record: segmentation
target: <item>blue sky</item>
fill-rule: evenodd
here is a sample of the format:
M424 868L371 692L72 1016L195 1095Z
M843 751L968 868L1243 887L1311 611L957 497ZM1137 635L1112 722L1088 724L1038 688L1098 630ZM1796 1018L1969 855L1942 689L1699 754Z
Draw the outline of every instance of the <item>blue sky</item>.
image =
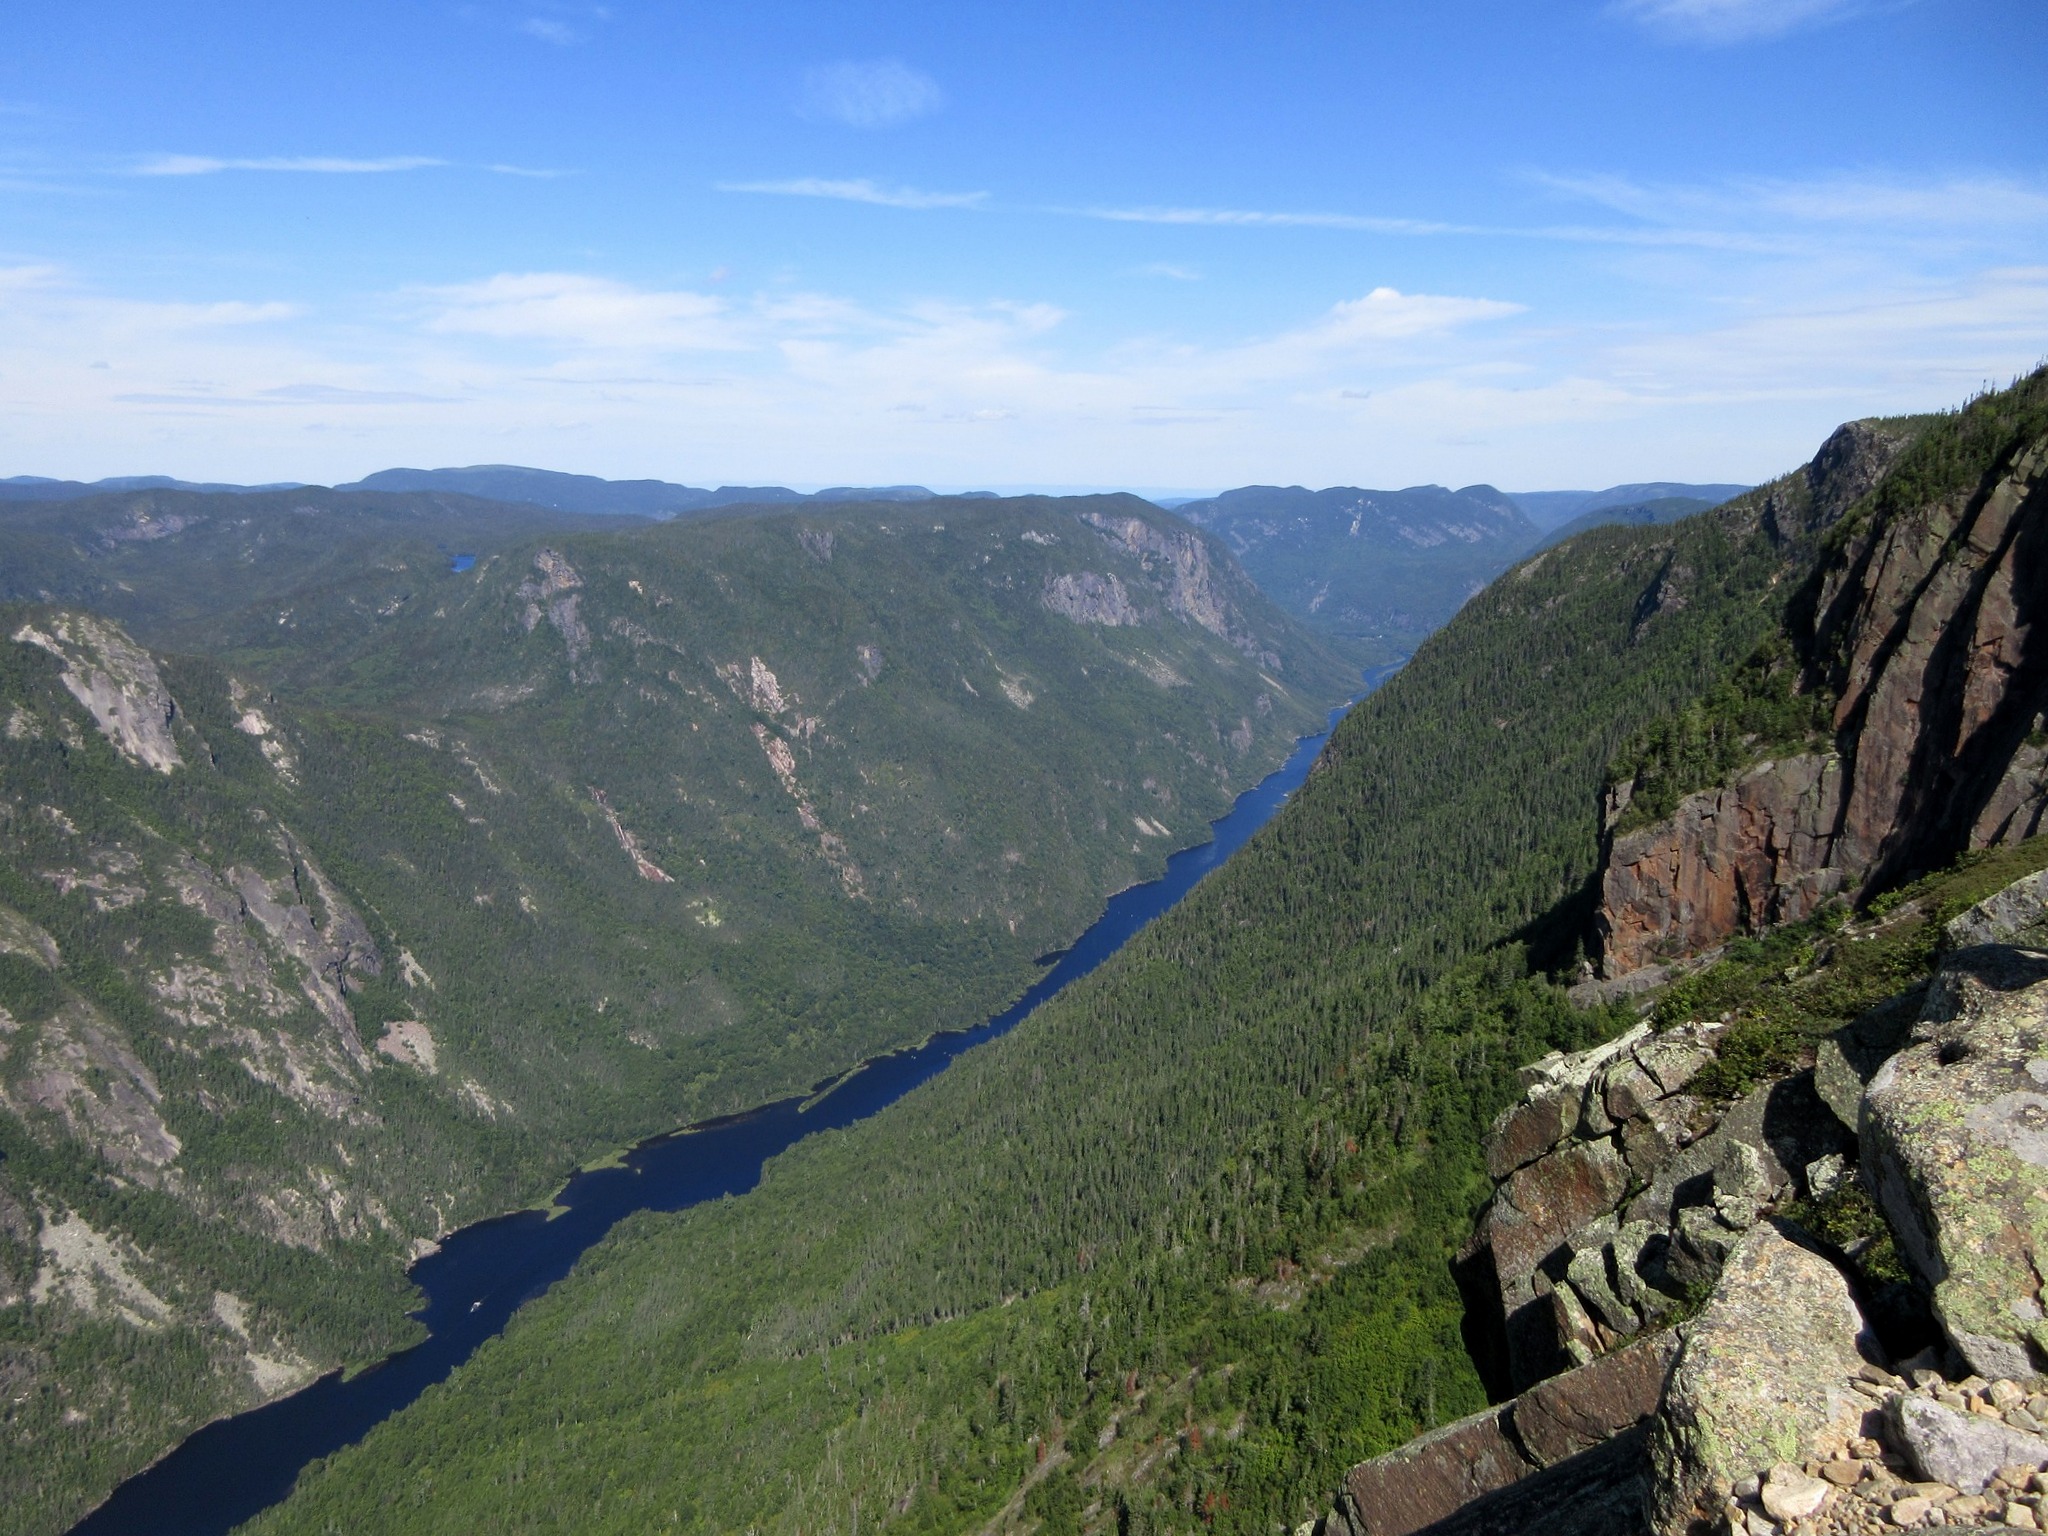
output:
M1796 464L1842 418L1947 404L2048 358L2048 8L2038 0L1536 0L1515 4L655 4L79 4L0 12L0 473L341 480L384 466L505 462L680 481L1201 488L1252 482L1594 486L1636 478L1756 479Z

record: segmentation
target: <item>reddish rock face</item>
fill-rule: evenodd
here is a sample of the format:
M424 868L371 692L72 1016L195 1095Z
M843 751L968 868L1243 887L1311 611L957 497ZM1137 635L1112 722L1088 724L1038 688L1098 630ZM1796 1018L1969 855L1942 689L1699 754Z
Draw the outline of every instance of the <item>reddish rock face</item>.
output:
M1760 763L1726 786L1690 795L1663 821L1611 841L1594 928L1609 979L1810 913L1825 897L1945 861L1966 849L2022 840L2041 830L2048 801L2048 749L2040 741L2048 703L2048 636L2036 634L2048 595L2048 442L2035 442L1972 495L1878 517L1845 541L1814 578L1795 643L1810 662L1801 686L1834 695L1835 750ZM1808 473L1818 475L1830 453L1841 462L1830 481L1815 484L1810 507L1842 511L1844 486L1861 493L1876 481L1869 464L1890 456L1869 445L1863 461L1839 433Z
M1728 788L1687 797L1671 819L1614 840L1603 878L1603 904L1595 920L1608 977L1617 976L1662 959L1698 952L1734 934L1804 917L1842 885L1842 872L1833 866L1834 829L1839 821L1843 779L1837 758L1805 755L1756 767Z

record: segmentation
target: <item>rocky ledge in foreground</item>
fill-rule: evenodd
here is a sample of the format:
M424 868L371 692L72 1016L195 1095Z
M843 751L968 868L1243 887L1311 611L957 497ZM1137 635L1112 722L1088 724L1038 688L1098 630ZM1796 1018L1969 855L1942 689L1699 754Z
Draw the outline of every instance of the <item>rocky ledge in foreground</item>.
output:
M1462 1260L1469 1304L1492 1310L1520 1396L1353 1469L1321 1527L1326 1536L1600 1536L1883 1532L1934 1526L2048 1528L2048 993L2048 951L2027 948L2048 921L2048 879L2029 875L1953 920L1930 979L1907 987L1823 1043L1807 1065L1720 1104L1699 1089L1729 1035L1722 1020L1634 1030L1590 1052L1550 1058L1524 1071L1525 1098L1497 1120L1486 1149L1497 1190ZM1877 1254L1896 1254L1905 1278L1884 1285ZM1827 1216L1853 1207L1866 1219L1853 1234Z

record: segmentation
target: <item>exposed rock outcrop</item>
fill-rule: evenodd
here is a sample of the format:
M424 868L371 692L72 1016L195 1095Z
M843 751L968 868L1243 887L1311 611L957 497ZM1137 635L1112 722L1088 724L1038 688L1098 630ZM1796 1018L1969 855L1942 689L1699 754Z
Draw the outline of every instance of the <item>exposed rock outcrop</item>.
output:
M2033 1380L2048 1362L2048 1321L2044 1321L2043 1273L2048 1261L2048 1063L2048 955L1995 946L1960 950L1943 966L1930 990L1913 1043L1886 1063L1868 1085L1863 1114L1863 1163L1905 1255L1932 1288L1934 1308L1950 1338L1974 1370L1987 1377Z
M595 681L597 675L594 662L585 663L592 645L590 633L579 613L582 578L565 556L552 548L543 548L535 555L534 566L538 579L530 575L516 590L516 596L526 601L521 620L525 630L531 634L544 615L563 640L568 654L571 682Z
M184 762L171 730L177 707L164 685L153 657L113 622L90 614L66 612L50 615L41 625L26 623L13 635L15 642L37 646L60 659L62 685L89 711L102 733L126 758L168 774Z
M1864 1360L1858 1344L1866 1326L1843 1277L1834 1266L1764 1223L1753 1227L1730 1252L1713 1299L1686 1331L1651 1441L1654 1491L1651 1514L1656 1531L1678 1536L1719 1515L1739 1480L1760 1468L1799 1462L1830 1440L1842 1446L1861 1435L1870 1402L1850 1386Z
M1161 528L1140 517L1087 512L1081 516L1117 548L1137 559L1159 592L1168 612L1211 633L1262 665L1278 669L1282 659L1248 631L1242 613L1228 597L1221 572L1205 536L1187 528Z
M1772 1200L1798 1186L1800 1170L1819 1159L1851 1150L1853 1139L1818 1100L1810 1073L1766 1085L1722 1112L1685 1090L1713 1057L1723 1026L1694 1023L1655 1033L1640 1025L1601 1047L1571 1056L1555 1054L1524 1070L1525 1098L1498 1117L1484 1145L1496 1190L1461 1258L1469 1293L1501 1319L1508 1380L1520 1387L1599 1354L1659 1323L1691 1286L1711 1284L1723 1260Z
M1667 1332L1552 1379L1522 1397L1440 1428L1385 1456L1352 1469L1325 1529L1332 1536L1407 1536L1418 1531L1471 1533L1555 1530L1593 1536L1601 1530L1628 1531L1635 1525L1644 1491L1641 1429L1657 1409L1676 1348L1676 1338Z
M1605 973L1618 977L1663 959L1708 948L1730 936L1802 919L1844 886L1844 871L1832 863L1833 834L1842 813L1843 767L1834 755L1805 754L1755 766L1727 787L1688 796L1669 819L1614 839L1604 865L1601 906L1595 922Z
M1967 849L2017 842L2041 830L2048 805L2048 641L2036 634L2048 575L2048 441L2033 441L2010 453L1972 493L1919 505L1876 503L1816 571L1791 611L1791 639L1804 662L1799 689L1834 700L1829 746L1756 764L1723 785L1688 795L1670 817L1611 839L1594 926L1604 975L1615 977L1807 914L1837 890L1858 893L1946 862ZM1778 487L1763 497L1765 524L1804 539L1841 518L1874 483L1891 451L1880 438L1838 435L1809 468L1803 498ZM1632 786L1622 785L1607 807L1611 827L1625 810Z
M1075 623L1117 627L1137 625L1143 617L1119 577L1112 573L1082 571L1048 577L1042 600L1048 610Z

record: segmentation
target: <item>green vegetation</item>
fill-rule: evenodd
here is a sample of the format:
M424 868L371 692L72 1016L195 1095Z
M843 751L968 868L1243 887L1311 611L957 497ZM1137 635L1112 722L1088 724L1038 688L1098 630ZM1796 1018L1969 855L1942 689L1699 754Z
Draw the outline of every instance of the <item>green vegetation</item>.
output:
M1614 831L1621 835L1667 818L1687 794L1723 783L1735 770L1778 752L1805 750L1825 741L1832 701L1822 692L1799 693L1800 668L1787 638L1774 633L1739 669L1684 708L1644 729L1619 752L1609 771L1610 790L1626 787L1631 795Z
M1695 496L1671 495L1626 504L1602 506L1575 517L1544 536L1540 547L1549 547L1596 527L1618 524L1636 526L1672 523L1711 509L1717 502Z
M1342 674L1205 546L1129 499L920 504L560 536L490 549L467 574L405 551L244 608L172 624L233 670L170 669L190 779L120 764L32 653L8 724L10 904L63 946L62 1000L6 1063L15 1103L29 1047L109 1018L165 1086L163 1116L222 1205L340 1186L327 1255L393 1255L427 1208L444 1220L588 1156L603 1137L746 1102L999 1002L1120 883L1143 873L1267 763ZM1018 1029L870 1120L793 1148L746 1198L628 1222L445 1384L310 1475L261 1531L507 1529L1265 1531L1315 1515L1342 1466L1482 1402L1451 1265L1485 1185L1477 1141L1528 1058L1600 1039L1624 1017L1573 1010L1555 978L1573 970L1598 867L1602 784L1618 760L1651 800L1813 724L1774 638L1817 553L1790 515L1810 493L1802 475L1689 521L1593 530L1510 570L1349 719L1286 812L1188 900ZM166 1011L200 943L166 851L187 855L258 916L287 889L323 936L360 921L384 967L330 957L348 1017L288 998L278 1028L313 1067L295 1078L232 1059L234 1010L177 1034L122 1001ZM1724 1093L1781 1065L1924 959L1904 927L1824 964L1825 929L1762 941L1691 981L1684 1006L1739 1015ZM197 1343L242 1358L198 1310L213 1271L162 1264L114 1222L114 1194L181 1199L105 1138L60 1196L132 1247ZM298 1270L251 1278L265 1347L340 1349L290 1310L313 1294ZM77 1097L23 1118L22 1157L55 1147ZM20 1453L75 1498L49 1416ZM346 1022L388 1048L366 1071L334 1066ZM18 1184L1 1150L0 1192L26 1210L59 1175ZM330 1317L391 1318L366 1279ZM344 1081L364 1116L310 1099ZM23 1342L54 1357L77 1325Z
M230 493L154 490L108 493L62 502L7 503L0 510L0 602L31 601L82 607L117 618L150 643L198 648L198 639L226 613L278 603L350 580L361 572L413 562L444 568L453 554L488 552L552 531L634 526L636 519L580 516L444 493L351 493L309 487L275 492Z
M444 1386L309 1477L260 1530L646 1528L815 1530L846 1525L949 1531L985 1519L1072 1523L1078 1493L1087 1529L1262 1531L1315 1514L1342 1465L1482 1402L1449 1266L1485 1186L1476 1141L1526 1058L1593 1040L1619 1020L1575 1013L1543 973L1570 962L1598 852L1598 785L1617 747L1725 678L1774 629L1788 554L1738 518L1601 530L1525 564L1491 587L1344 723L1303 791L1239 856L1109 962L1018 1029L870 1121L798 1146L743 1200L630 1222ZM1690 601L1639 614L1674 565L1693 573Z
M1653 1018L1661 1027L1690 1019L1729 1018L1731 1027L1718 1046L1718 1059L1696 1078L1692 1091L1727 1102L1810 1061L1817 1044L1868 1010L1924 980L1932 972L1945 923L1981 899L2048 864L2048 835L2012 847L1967 854L1956 865L1879 896L1866 916L1835 904L1803 923L1787 925L1758 938L1733 940L1714 964L1671 985L1661 994Z
M1882 483L1827 534L1828 547L1837 549L1862 528L1910 509L1926 506L1975 491L1984 478L2012 454L2015 445L2037 439L2048 430L2048 369L2038 369L2003 390L1987 392L1954 411L1884 423L1887 428L1913 438L1891 466Z
M58 986L46 967L21 954L0 953L0 1008L4 1008L18 1024L38 1024L55 1012L61 998Z
M589 1529L1264 1532L1316 1515L1343 1466L1482 1402L1450 1269L1482 1193L1478 1132L1511 1094L1518 1062L1596 1039L1623 1020L1574 1012L1550 977L1571 968L1597 864L1600 787L1617 756L1679 782L1806 721L1772 639L1816 552L1765 513L1806 493L1796 476L1710 515L1668 525L1599 528L1521 564L1480 596L1343 725L1303 791L1238 857L1086 981L885 1113L785 1153L748 1198L627 1224L445 1385L318 1469L258 1532ZM1741 948L1668 1006L1740 1014L1729 1093L1926 964L1907 931L1785 975L1816 928Z
M775 516L497 541L460 575L421 531L337 517L329 542L293 543L316 515L236 497L240 545L268 562L227 606L213 522L170 528L159 496L147 539L105 540L92 504L64 560L120 596L137 627L214 653L158 662L180 768L162 774L118 753L39 644L0 643L0 1002L19 1026L0 1035L0 1376L10 1387L0 1485L23 1491L0 1526L49 1531L198 1422L324 1367L372 1361L413 1336L403 1265L416 1239L545 1197L571 1169L622 1142L810 1085L867 1055L984 1018L1018 992L1118 887L1152 874L1311 729L1356 677L1278 615L1220 555L1187 577L1080 519L1078 511L1152 518L1161 538L1192 537L1140 502L978 502ZM1122 583L1121 623L1091 624L1047 605L1057 579L1078 571ZM54 1282L25 1302L57 1226L75 1234ZM0 624L55 630L51 609L13 607Z

